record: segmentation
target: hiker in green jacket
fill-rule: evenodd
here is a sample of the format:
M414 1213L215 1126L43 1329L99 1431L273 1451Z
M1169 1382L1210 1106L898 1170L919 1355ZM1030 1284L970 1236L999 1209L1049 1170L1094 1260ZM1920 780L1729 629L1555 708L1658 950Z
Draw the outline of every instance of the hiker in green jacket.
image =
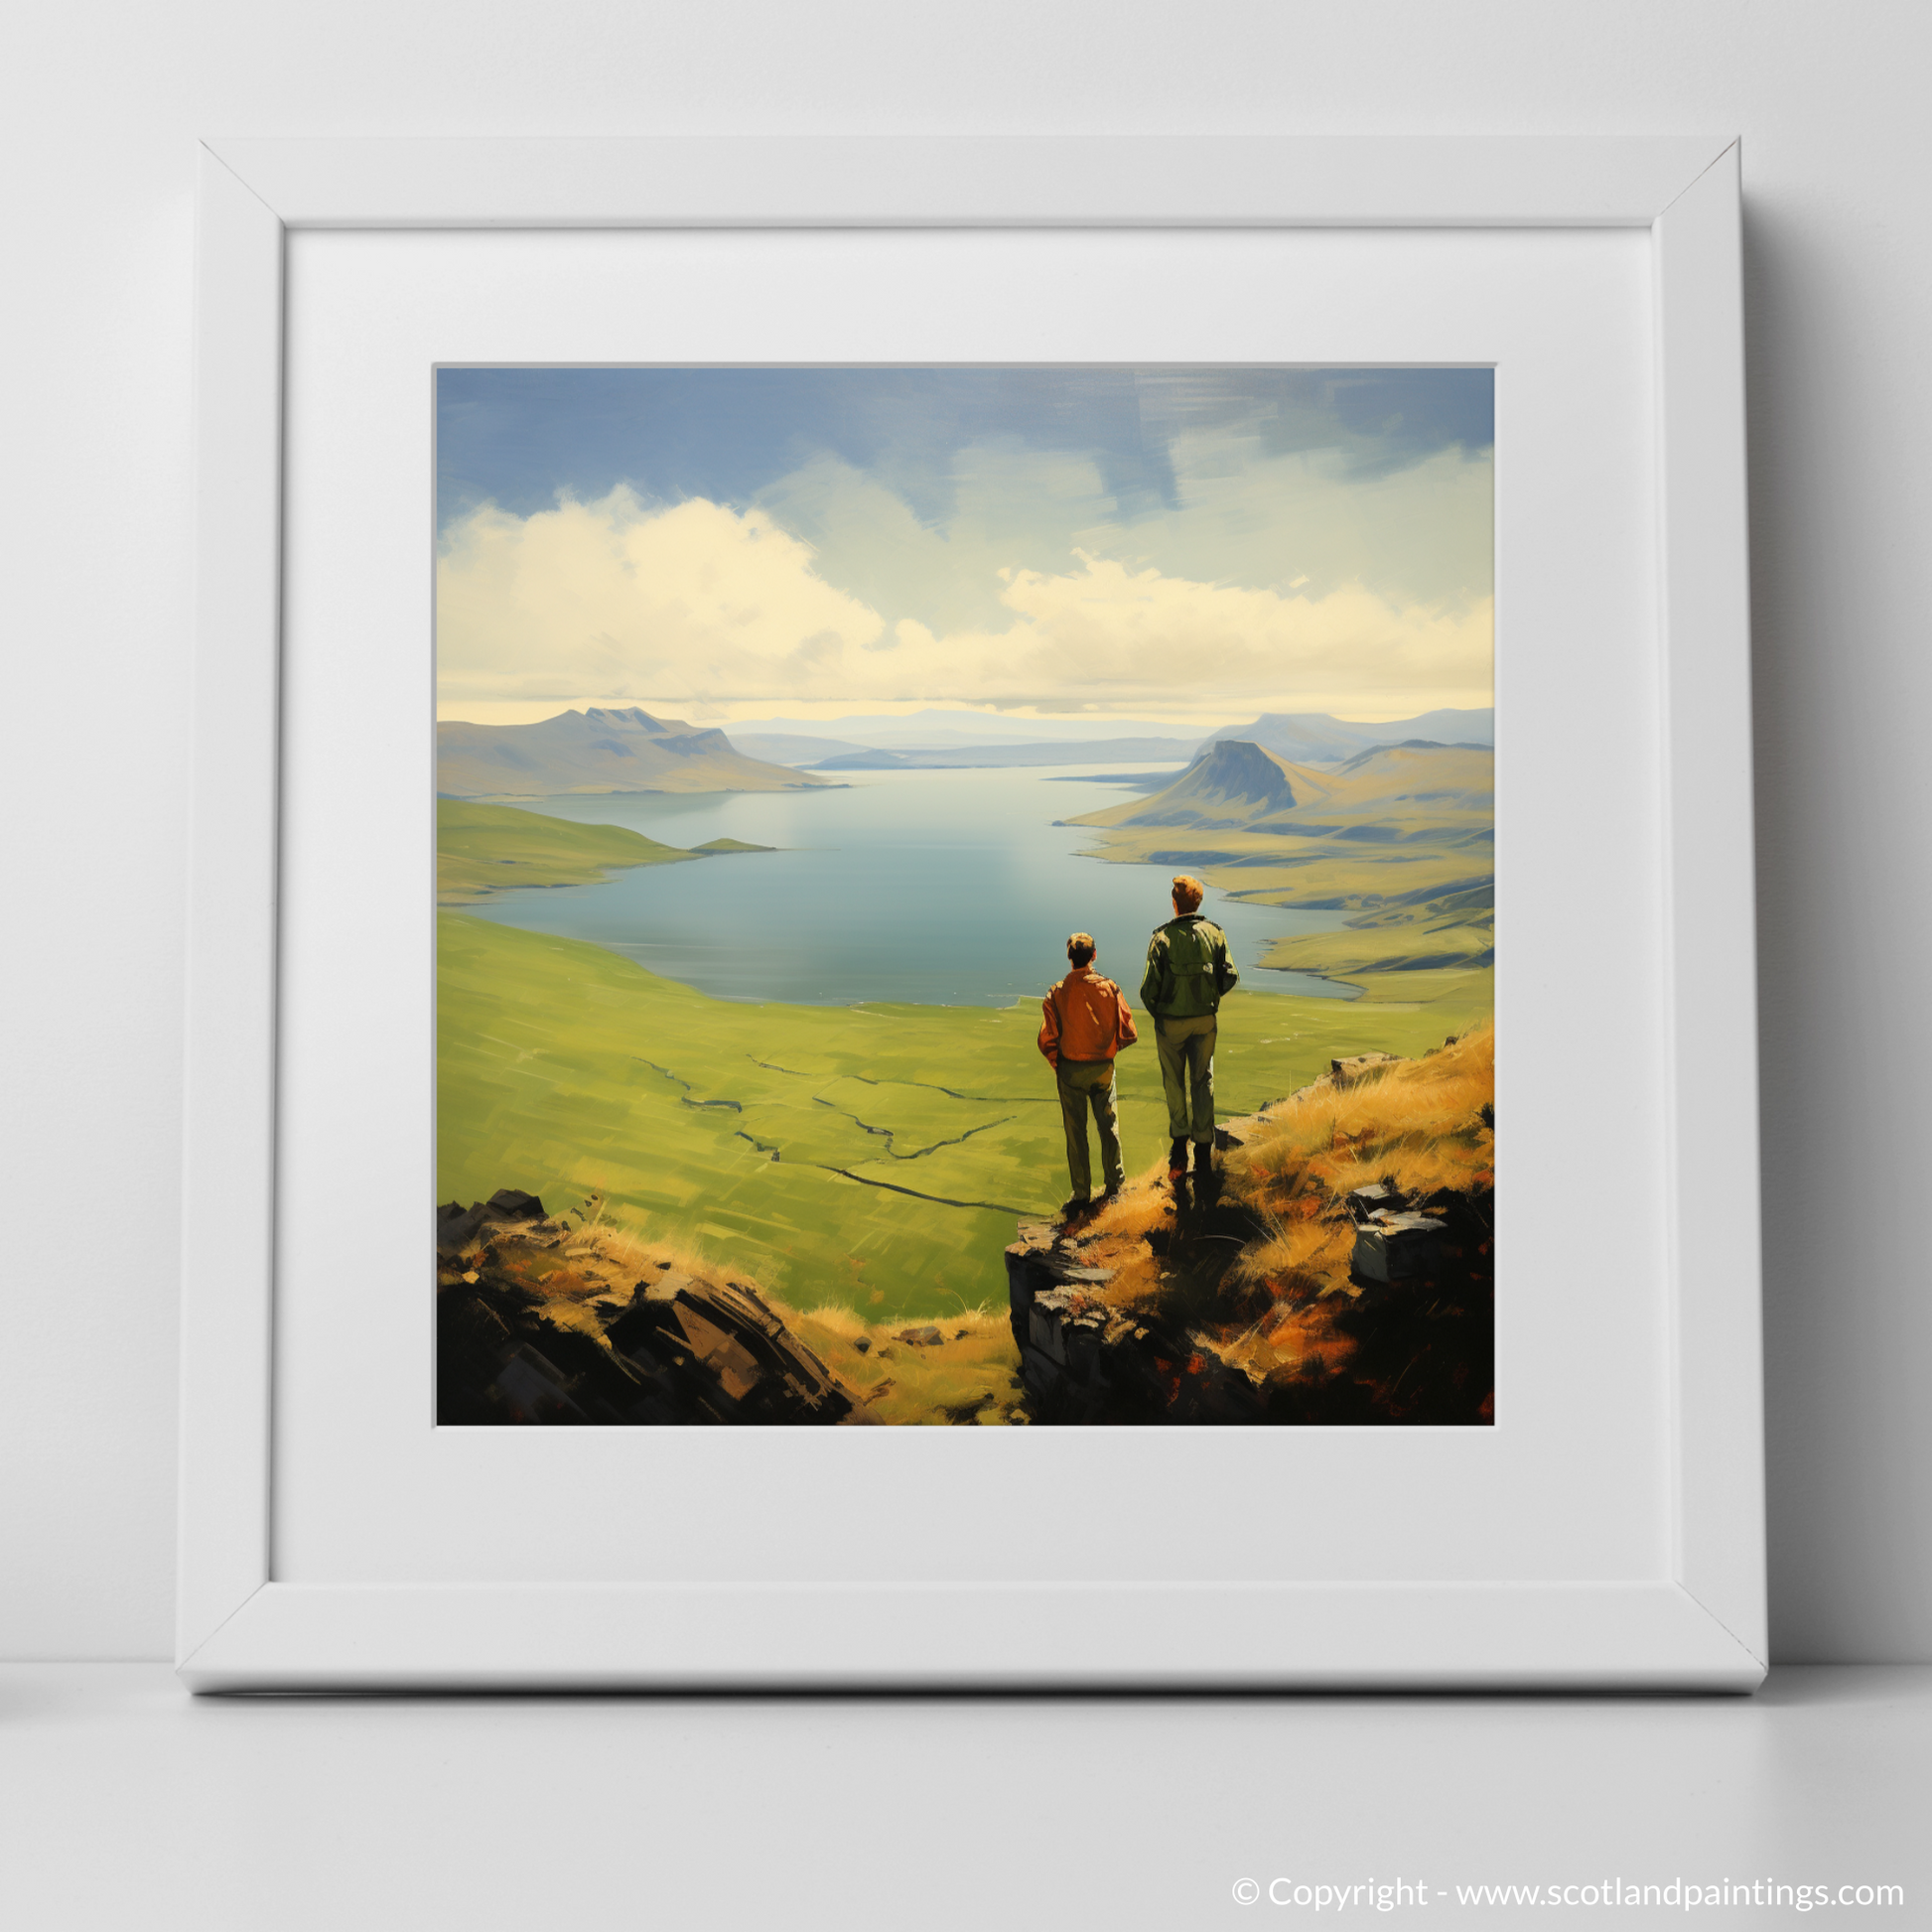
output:
M1238 983L1223 928L1198 913L1205 890L1199 881L1183 874L1173 879L1173 919L1154 930L1141 995L1142 1007L1155 1018L1157 1050L1169 1112L1171 1137L1170 1177L1177 1179L1186 1173L1188 1140L1194 1143L1194 1172L1203 1174L1211 1171L1214 1129L1213 1062L1219 1000Z

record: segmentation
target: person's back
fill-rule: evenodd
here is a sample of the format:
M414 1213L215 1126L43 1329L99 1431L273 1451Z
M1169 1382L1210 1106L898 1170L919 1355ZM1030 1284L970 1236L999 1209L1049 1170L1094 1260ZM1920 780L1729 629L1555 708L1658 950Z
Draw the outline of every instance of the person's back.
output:
M1120 987L1088 966L1078 966L1050 988L1045 998L1048 1026L1052 1031L1055 1066L1060 1058L1082 1062L1112 1059L1123 1044L1132 1043L1135 1037Z
M1147 971L1142 988L1142 1006L1158 1018L1184 1019L1216 1014L1223 993L1232 988L1239 978L1229 958L1225 929L1196 911L1179 915L1154 930Z
M1143 1007L1155 1018L1157 1049L1170 1119L1171 1147L1170 1175L1177 1180L1186 1171L1188 1142L1192 1140L1196 1173L1211 1170L1214 1126L1213 1062L1219 1003L1238 982L1223 929L1198 911L1205 891L1198 881L1181 874L1173 883L1173 918L1153 931L1141 994Z
M1117 985L1092 969L1097 946L1090 933L1075 932L1066 943L1071 972L1051 987L1043 1000L1038 1048L1053 1068L1062 1111L1072 1194L1062 1211L1075 1214L1088 1207L1091 1182L1086 1121L1090 1109L1100 1136L1106 1195L1117 1195L1125 1181L1114 1089L1114 1060L1120 1049L1137 1041L1134 1018Z

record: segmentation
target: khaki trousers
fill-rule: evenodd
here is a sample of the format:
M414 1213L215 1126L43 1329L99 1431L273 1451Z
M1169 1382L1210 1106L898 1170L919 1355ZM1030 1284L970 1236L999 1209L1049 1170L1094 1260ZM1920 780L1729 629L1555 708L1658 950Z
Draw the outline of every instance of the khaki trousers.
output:
M1169 1114L1171 1138L1211 1144L1214 1135L1213 1058L1217 1030L1216 1015L1156 1020L1157 1052Z
M1124 1183L1124 1168L1118 1132L1113 1060L1079 1061L1061 1059L1056 1070L1058 1094L1062 1111L1072 1198L1087 1198L1092 1190L1086 1115L1090 1106L1097 1127L1106 1185L1115 1189Z

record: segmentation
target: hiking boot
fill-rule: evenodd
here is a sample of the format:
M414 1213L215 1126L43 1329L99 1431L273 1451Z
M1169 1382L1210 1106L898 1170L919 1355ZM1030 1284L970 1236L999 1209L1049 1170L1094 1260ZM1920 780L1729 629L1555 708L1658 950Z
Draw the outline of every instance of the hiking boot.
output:
M1087 1196L1070 1197L1059 1209L1059 1218L1063 1221L1069 1221L1083 1217L1088 1213L1092 1204Z
M1171 1147L1169 1169L1169 1177L1175 1180L1186 1173L1188 1142L1184 1137L1173 1140Z
M1213 1146L1211 1142L1204 1141L1193 1143L1193 1169L1196 1173L1211 1173L1213 1166Z

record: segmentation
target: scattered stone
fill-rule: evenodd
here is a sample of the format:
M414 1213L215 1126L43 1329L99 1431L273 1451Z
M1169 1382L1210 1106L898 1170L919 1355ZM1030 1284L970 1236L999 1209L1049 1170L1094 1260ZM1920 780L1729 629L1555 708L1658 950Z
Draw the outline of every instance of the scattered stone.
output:
M853 1344L855 1351L862 1355L868 1353L873 1345L869 1337L861 1336L856 1338Z
M937 1325L927 1324L898 1331L896 1338L912 1345L924 1347L941 1343L944 1338Z
M634 1286L631 1298L633 1304L640 1300L662 1302L672 1302L681 1291L695 1286L694 1279L687 1275L671 1272L642 1278Z
M1399 1056L1377 1051L1341 1058L1331 1059L1330 1078L1335 1088L1344 1088L1360 1084L1366 1080L1379 1077L1388 1067L1399 1063Z
M545 1217L541 1200L535 1195L512 1188L503 1188L492 1194L486 1204L496 1219L509 1222L539 1221Z
M1390 1178L1352 1190L1347 1197L1347 1204L1352 1219L1359 1225L1365 1224L1374 1215L1384 1212L1400 1212L1406 1204L1405 1198Z
M1445 1226L1440 1219L1415 1211L1391 1213L1383 1209L1358 1227L1351 1259L1352 1272L1366 1280L1389 1284L1433 1273L1440 1263Z

